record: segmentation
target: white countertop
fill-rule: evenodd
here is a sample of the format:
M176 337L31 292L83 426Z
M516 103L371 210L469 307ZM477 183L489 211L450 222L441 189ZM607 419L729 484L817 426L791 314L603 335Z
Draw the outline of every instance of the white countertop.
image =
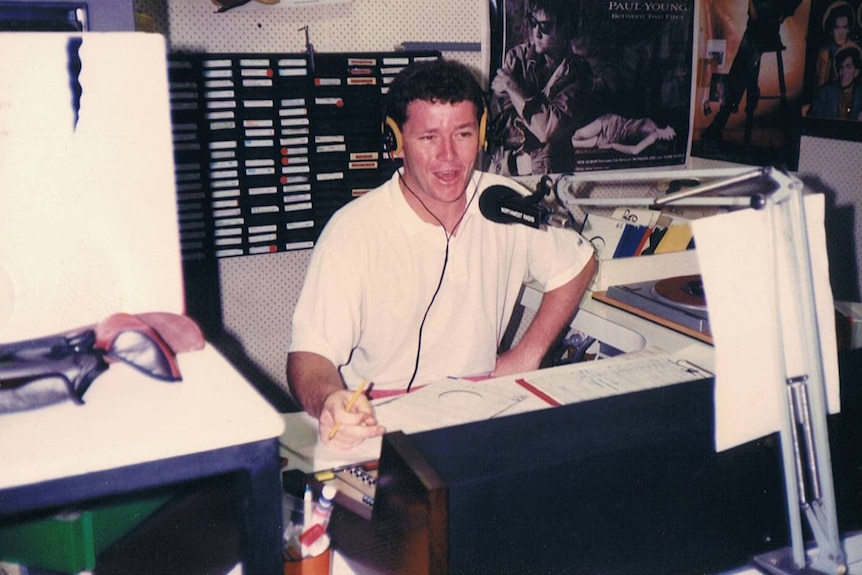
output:
M3 470L0 474L0 489L18 486L212 450L277 437L282 433L284 424L281 417L250 384L215 348L208 344L203 350L179 354L178 358L183 381L172 383L153 379L122 363L116 363L94 381L84 397L85 405L78 405L69 401L25 412L0 415L0 460Z

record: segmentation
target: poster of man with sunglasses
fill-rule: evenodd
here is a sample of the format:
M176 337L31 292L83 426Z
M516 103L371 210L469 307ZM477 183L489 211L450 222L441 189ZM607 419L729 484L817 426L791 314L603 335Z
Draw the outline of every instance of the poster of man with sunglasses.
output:
M686 156L692 72L692 52L695 0L659 2L592 0L491 0L490 130L491 171L511 176L520 176L684 164Z

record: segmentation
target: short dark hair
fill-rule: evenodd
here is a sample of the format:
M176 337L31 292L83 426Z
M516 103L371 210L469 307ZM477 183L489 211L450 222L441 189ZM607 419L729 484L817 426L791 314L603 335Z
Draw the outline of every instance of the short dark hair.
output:
M835 68L837 69L845 59L850 58L852 61L855 68L862 70L862 54L858 48L851 46L842 49L837 52L834 57Z
M560 35L567 39L572 40L574 36L580 33L581 23L581 14L582 6L573 4L571 0L527 0L524 5L524 22L527 27L527 16L540 10L544 11L547 17L553 20L556 25ZM528 28L525 32L525 37L529 37L530 30Z
M486 106L484 93L473 73L464 65L454 61L438 59L439 60L423 60L412 63L399 72L390 85L387 97L386 114L401 128L407 119L407 108L410 103L419 100L429 102L454 104L465 101L472 102L475 106L477 119L481 118Z
M839 17L846 17L848 20L848 28L852 30L855 24L855 15L852 7L845 2L834 2L827 11L824 25L824 29L827 33L831 33L832 29L834 28Z

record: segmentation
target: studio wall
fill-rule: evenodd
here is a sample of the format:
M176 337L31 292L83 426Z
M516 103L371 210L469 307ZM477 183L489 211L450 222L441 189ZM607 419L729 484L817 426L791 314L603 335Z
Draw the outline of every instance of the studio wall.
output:
M444 52L445 57L458 59L479 71L487 69L487 4L484 0L423 2L395 0L359 0L292 7L253 2L220 15L211 0L136 0L136 10L152 16L157 31L165 33L172 50L195 52L303 52L307 48L304 27L308 27L309 39L317 51L390 51L407 42L471 44L469 51ZM284 363L289 342L290 319L310 255L309 250L257 256L221 259L218 263L223 325L229 344L226 353L262 386L275 389L284 388ZM862 204L862 143L802 136L798 175L813 189L827 194L828 216L827 238L830 255L832 287L837 300L860 301L862 242L856 220ZM689 168L705 168L724 164L702 160L689 160ZM478 52L471 49L477 43L483 47Z

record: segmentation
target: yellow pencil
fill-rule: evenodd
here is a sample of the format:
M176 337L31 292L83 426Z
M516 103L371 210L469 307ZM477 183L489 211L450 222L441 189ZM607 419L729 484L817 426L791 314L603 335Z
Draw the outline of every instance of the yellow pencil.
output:
M359 397L363 392L366 388L367 382L362 381L360 385L351 397L346 406L346 411L351 411ZM330 432L328 437L330 440L334 438L340 427L340 423L338 421L334 426Z

